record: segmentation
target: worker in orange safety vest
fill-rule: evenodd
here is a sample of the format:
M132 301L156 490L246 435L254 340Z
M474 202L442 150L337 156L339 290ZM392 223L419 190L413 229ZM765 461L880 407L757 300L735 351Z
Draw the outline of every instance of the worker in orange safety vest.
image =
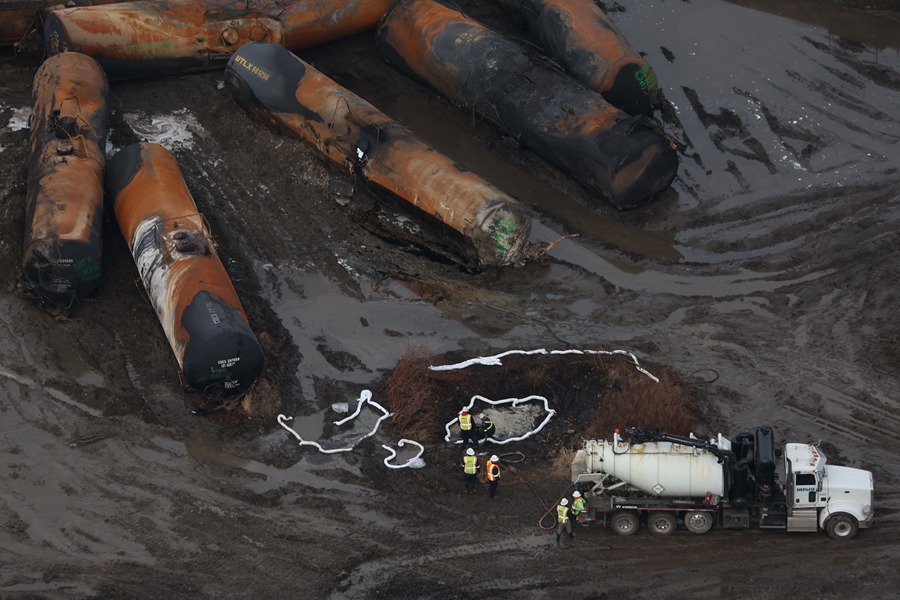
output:
M500 458L496 455L492 455L487 463L486 474L489 484L489 496L492 500L495 496L499 482L500 474L500 469L498 463Z
M466 492L469 492L471 487L477 485L477 474L479 467L475 451L471 448L466 450L463 462L465 485Z

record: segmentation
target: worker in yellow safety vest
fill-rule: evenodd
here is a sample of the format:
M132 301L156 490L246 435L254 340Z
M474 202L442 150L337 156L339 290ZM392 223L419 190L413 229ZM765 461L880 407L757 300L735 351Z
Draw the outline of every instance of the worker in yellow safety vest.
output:
M475 451L471 448L466 450L463 462L465 485L466 492L469 492L471 487L477 485L477 474L479 467Z
M488 438L493 438L496 432L496 428L489 416L486 415L481 418L481 433L479 443L481 443Z
M458 420L461 431L463 443L475 443L476 441L474 436L473 423L472 417L465 408L459 414Z
M574 534L569 516L568 498L563 498L557 507L557 518L556 541L558 546L560 542L560 537L564 529L569 534L570 538L575 538Z
M573 500L571 508L571 518L577 523L580 514L586 510L586 505L581 493L577 490L573 492Z
M487 463L486 475L489 482L489 496L492 500L495 496L499 482L500 470L498 463L500 458L496 455L492 455Z

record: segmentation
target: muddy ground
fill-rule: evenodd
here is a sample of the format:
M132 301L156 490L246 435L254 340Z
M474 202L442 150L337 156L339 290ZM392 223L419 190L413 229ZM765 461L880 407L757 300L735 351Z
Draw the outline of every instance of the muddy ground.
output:
M900 264L900 54L896 2L850 3L862 13L811 0L796 14L778 16L778 2L658 0L611 5L613 18L656 70L667 100L663 124L683 146L679 176L671 189L647 208L620 214L473 115L464 113L380 63L370 34L298 53L524 203L534 212L534 242L562 240L544 260L513 269L474 273L415 215L373 197L312 150L251 121L233 104L218 72L112 85L110 153L137 139L157 139L175 152L266 353L266 370L240 412L198 417L188 412L198 399L182 390L175 362L114 222L105 224L103 289L62 323L14 293L21 262L28 130L24 128L36 58L4 54L0 72L0 598L723 598L897 598L900 587L900 421L897 396L900 343L896 298ZM423 469L387 469L382 444L398 448L389 426L348 453L326 455L299 445L275 419L282 412L307 439L330 441L333 403L350 402L377 385L409 348L421 348L449 362L516 349L588 348L632 351L647 368L672 368L688 380L701 401L700 431L732 434L767 422L782 441L821 440L830 460L875 472L877 524L849 542L833 542L820 534L725 531L651 539L647 532L625 538L591 527L560 549L538 521L569 484L553 457L579 439L573 401L585 399L563 384L541 390L566 419L522 443L499 448L526 456L505 473L497 498L465 493L456 466L460 448L437 442L426 444ZM513 33L516 17L490 3L467 2L473 14ZM474 366L460 373L501 394L501 371ZM563 374L565 357L533 356L535 366ZM455 409L469 398L436 397Z

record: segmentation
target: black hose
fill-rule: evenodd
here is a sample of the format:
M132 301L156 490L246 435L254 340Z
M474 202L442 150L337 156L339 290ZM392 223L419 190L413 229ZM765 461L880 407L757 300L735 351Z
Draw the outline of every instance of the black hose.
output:
M540 518L538 522L538 527L544 531L551 531L555 529L556 524L549 527L542 526L543 521L556 509L556 506L561 499L567 495L570 488L574 487L574 483L570 484L566 489L558 501L548 508L546 504L531 484L522 476L518 474L515 470L508 466L508 470L515 475L525 483L538 499L542 506L546 511ZM520 453L509 453L512 454L522 454Z

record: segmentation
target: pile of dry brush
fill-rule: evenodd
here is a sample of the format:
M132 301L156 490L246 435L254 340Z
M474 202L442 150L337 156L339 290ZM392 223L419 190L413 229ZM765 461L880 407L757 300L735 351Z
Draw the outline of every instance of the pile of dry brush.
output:
M419 348L411 348L402 357L395 368L383 381L380 392L393 416L389 425L399 436L422 441L435 441L444 432L444 424L454 418L475 393L494 400L540 394L546 396L557 413L559 426L576 438L609 438L616 427L657 427L669 433L687 435L698 423L699 404L690 386L680 381L671 369L650 369L659 383L638 371L629 359L616 355L552 355L510 356L503 359L503 366L474 366L463 370L433 371L427 367L445 362Z

